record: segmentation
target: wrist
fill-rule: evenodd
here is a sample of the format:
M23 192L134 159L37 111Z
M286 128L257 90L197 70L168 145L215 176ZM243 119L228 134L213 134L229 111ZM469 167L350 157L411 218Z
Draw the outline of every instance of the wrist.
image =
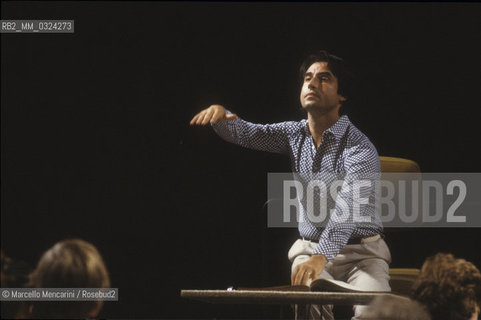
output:
M312 259L316 261L327 263L328 261L326 257L322 254L315 254L311 256L311 260Z

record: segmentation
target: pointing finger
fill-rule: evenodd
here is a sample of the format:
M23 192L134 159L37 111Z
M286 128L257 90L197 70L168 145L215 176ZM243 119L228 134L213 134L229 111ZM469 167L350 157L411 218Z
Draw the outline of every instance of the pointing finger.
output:
M202 122L202 125L206 125L211 119L213 113L212 109L208 109L206 113Z
M204 118L206 113L205 111L206 110L202 111L198 118L196 122L197 125L201 125L202 122Z
M193 125L196 121L199 116L199 113L195 115L190 122L190 125Z

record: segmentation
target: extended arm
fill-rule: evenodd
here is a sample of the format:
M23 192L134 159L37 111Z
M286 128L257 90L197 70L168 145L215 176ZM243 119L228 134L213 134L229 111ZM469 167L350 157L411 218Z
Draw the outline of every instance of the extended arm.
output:
M224 121L236 119L238 115L227 112L223 106L219 105L211 105L211 106L203 110L194 116L192 120L190 121L190 125L205 125L209 123L214 124L219 121Z
M286 153L288 150L288 139L286 131L286 123L267 124L265 125L251 123L241 119L228 111L223 107L219 105L213 105L199 113L191 120L190 125L205 125L210 123L217 134L225 140L229 142L237 144L247 148L264 151L279 153Z

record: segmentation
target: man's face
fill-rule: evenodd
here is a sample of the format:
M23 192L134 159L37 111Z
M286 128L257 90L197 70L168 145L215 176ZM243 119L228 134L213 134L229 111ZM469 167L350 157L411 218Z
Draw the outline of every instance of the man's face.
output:
M300 95L300 101L303 108L307 111L318 111L325 113L332 111L337 112L341 106L341 102L347 100L338 93L338 80L329 69L326 62L315 62L310 66L306 72Z

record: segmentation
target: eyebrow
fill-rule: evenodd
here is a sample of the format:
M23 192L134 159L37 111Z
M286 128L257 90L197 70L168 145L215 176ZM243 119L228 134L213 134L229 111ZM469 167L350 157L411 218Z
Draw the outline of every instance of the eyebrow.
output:
M332 73L330 72L320 72L315 75L317 76L327 76L332 77ZM313 76L313 73L311 72L306 72L304 76L305 77L309 76Z

